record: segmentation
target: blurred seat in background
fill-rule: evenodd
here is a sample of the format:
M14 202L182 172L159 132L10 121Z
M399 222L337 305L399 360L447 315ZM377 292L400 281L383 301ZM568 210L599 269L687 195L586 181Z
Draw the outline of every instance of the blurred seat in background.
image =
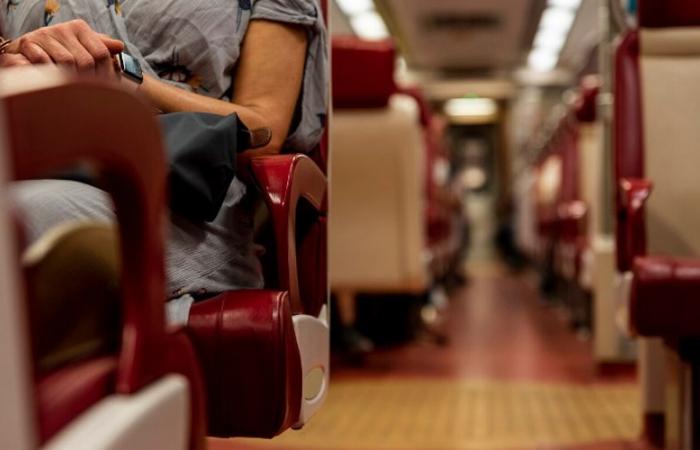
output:
M615 157L617 220L617 265L627 287L624 294L629 297L630 324L634 332L652 339L642 339L640 345L640 373L643 386L643 404L647 436L656 444L662 447L664 412L666 421L666 448L697 448L700 438L700 401L697 397L700 351L697 339L700 335L698 299L700 288L700 215L694 206L700 199L700 183L697 172L700 155L697 150L700 134L696 116L700 110L700 39L700 7L696 2L673 0L661 2L643 0L639 2L638 28L627 30L617 48L615 58Z
M333 193L332 220L329 237L331 289L338 299L341 322L349 328L355 320L355 296L359 293L424 295L430 287L429 256L426 228L426 172L427 156L425 131L421 125L421 109L415 98L400 92L394 81L395 53L393 43L386 41L369 42L351 37L334 37L333 42L333 82L334 124L330 136L334 154L330 169L331 189Z

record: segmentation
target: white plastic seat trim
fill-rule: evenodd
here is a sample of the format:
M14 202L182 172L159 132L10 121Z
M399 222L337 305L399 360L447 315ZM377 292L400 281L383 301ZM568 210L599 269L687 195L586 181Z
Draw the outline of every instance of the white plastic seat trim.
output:
M300 353L302 376L302 390L301 409L298 422L292 428L299 429L318 411L323 404L327 395L329 384L330 331L327 307L324 305L318 317L307 315L293 315L293 322L297 343Z
M152 450L156 449L187 450L189 446L190 404L189 386L186 378L180 375L169 375L133 395L112 395L86 411L46 444L42 450Z

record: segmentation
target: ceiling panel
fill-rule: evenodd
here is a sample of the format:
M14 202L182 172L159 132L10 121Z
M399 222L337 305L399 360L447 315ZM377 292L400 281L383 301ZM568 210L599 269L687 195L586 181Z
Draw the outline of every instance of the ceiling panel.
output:
M407 60L412 67L421 69L444 70L509 69L522 60L524 53L530 46L535 26L545 0L377 0L378 5L388 19L389 25L400 41Z

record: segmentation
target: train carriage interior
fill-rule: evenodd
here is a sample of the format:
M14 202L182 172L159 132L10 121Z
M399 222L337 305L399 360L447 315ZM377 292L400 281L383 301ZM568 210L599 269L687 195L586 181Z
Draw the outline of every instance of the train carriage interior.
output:
M700 450L700 206L700 96L700 2L690 0L359 0L0 0L0 450Z

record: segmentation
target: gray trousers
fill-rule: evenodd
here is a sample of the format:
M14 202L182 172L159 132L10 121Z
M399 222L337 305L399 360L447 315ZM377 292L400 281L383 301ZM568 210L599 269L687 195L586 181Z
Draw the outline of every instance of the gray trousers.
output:
M194 223L180 217L171 217L167 238L165 259L167 279L167 298L177 298L189 293L195 296L208 295L230 290L249 288L260 288L263 284L261 267L257 256L258 250L253 243L252 209L245 195L246 186L234 179L224 204L216 219L210 223ZM114 221L114 214L111 201L106 193L92 186L78 182L61 180L33 180L12 183L11 195L18 209L30 243L54 226L65 221L84 219Z

